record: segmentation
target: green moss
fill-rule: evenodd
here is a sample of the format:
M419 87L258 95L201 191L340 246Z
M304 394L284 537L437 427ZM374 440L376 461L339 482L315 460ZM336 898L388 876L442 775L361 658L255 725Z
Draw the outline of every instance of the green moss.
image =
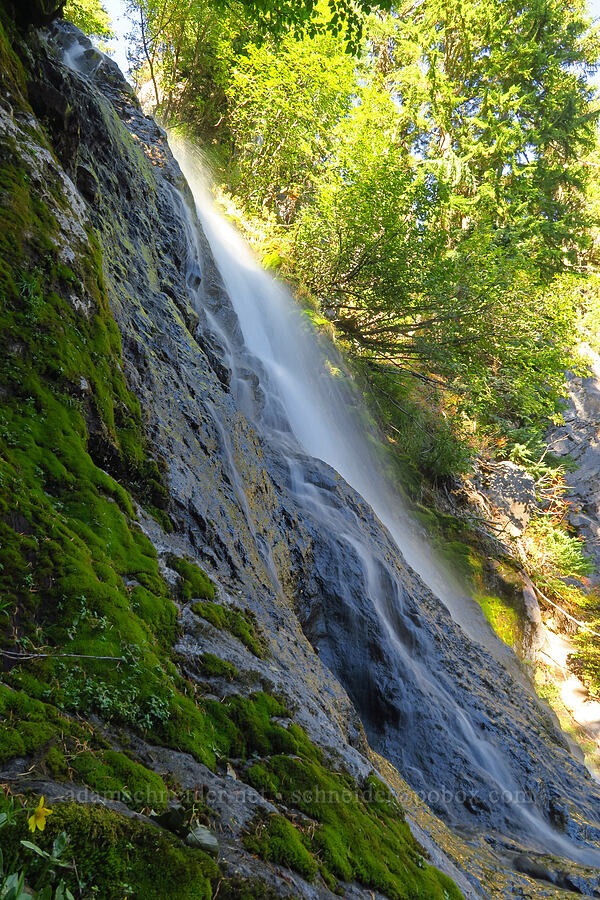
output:
M51 746L48 751L45 757L44 764L47 773L53 778L59 781L66 780L69 776L69 766L63 749L57 746Z
M209 677L223 677L230 681L238 678L238 672L234 665L210 653L204 653L198 663L198 671Z
M237 696L229 697L225 707L228 719L236 728L235 736L229 748L229 756L238 756L246 759L253 754L266 755L279 752L294 753L298 751L299 743L294 733L278 724L271 722L272 717L287 717L287 711L276 699L265 693L259 692L248 698ZM213 714L217 711L211 706Z
M78 779L102 795L114 800L123 800L136 810L151 809L157 812L164 810L168 800L168 791L161 777L119 752L112 750L97 752L85 751L74 756L71 762L71 767Z
M106 748L104 740L96 735L90 727L61 715L53 705L31 698L23 691L16 691L0 684L0 763L18 756L32 756L44 772L59 780L69 778L87 785L102 795L123 800L136 809L151 807L158 811L165 807L168 798L166 786L158 775L120 753Z
M175 636L177 618L176 607L171 603L166 603L162 591L153 592L140 585L135 585L130 592L131 608L152 630L164 647L171 647Z
M480 605L487 620L501 640L517 651L521 650L524 633L524 612L522 598L522 577L509 561L494 561L494 568L490 567L488 552L478 536L462 521L453 516L444 514L419 505L416 509L417 518L429 530L434 546L451 571L459 575Z
M258 879L254 878L243 878L239 876L232 877L226 877L221 880L219 890L219 897L223 900L280 900L282 894ZM290 895L290 900L297 900L294 895Z
M187 560L171 554L167 557L167 562L170 567L179 574L180 578L179 585L179 590L181 598L184 602L188 602L192 599L200 599L213 600L215 593L215 588L208 576L201 568Z
M83 727L60 714L56 709L29 696L24 691L14 690L0 683L0 764L14 757L34 754L46 747L59 735L69 736L83 740L87 739L89 733Z
M0 17L2 24L0 24L0 78L4 81L8 81L12 86L16 86L23 95L26 95L27 76L20 60L11 45L11 41L6 31L4 26L9 26L14 33L14 24L7 19L3 13Z
M201 851L188 848L172 835L148 824L127 818L101 806L86 806L70 803L54 803L45 832L36 834L36 841L43 849L51 850L52 842L62 830L70 837L69 855L76 860L79 880L87 885L84 897L98 896L105 900L123 900L124 896L142 897L146 900L163 900L167 897L180 897L186 900L210 900L212 893L210 879L217 878L218 870L214 862ZM33 876L40 866L34 857L20 846L19 840L30 837L23 817L17 826L3 830L3 850L5 863L20 868L26 861ZM62 869L61 875L71 889L79 897L75 873L69 869Z
M296 871L309 881L314 879L318 871L318 866L314 858L304 844L301 833L287 819L280 815L274 814L265 820L261 817L254 821L254 832L245 836L244 843L247 848L269 862L285 866Z
M491 626L504 643L511 647L517 646L522 636L522 627L520 618L516 611L505 600L493 595L477 594L476 598Z
M2 758L33 753L63 731L60 710L127 724L173 746L191 751L210 765L215 765L211 723L189 694L191 689L169 663L176 627L176 610L159 570L155 549L135 523L131 492L144 502L161 503L159 465L148 456L138 399L128 390L122 372L120 336L110 312L103 281L101 252L94 237L78 248L69 268L60 261L55 245L60 230L53 212L35 194L34 182L20 166L17 147L7 143L0 150L0 326L6 351L0 362L0 592L3 614L0 646L42 647L48 658L24 662L5 674L3 681L45 703L41 708L15 710L0 742ZM64 201L59 180L46 186L58 204ZM74 293L85 313L72 303ZM48 764L61 768L56 758ZM65 651L75 656L58 658ZM82 662L75 655L91 657Z
M252 785L260 794L265 795L273 796L277 793L278 785L277 779L271 772L269 767L261 762L256 762L247 771L247 777Z
M241 612L213 602L206 601L194 604L193 609L194 613L209 622L216 628L227 631L239 640L251 653L260 658L265 657L267 650L266 643L260 634L254 617L250 611Z
M348 775L328 771L320 760L279 755L250 767L247 777L251 783L269 797L295 809L318 824L316 828L306 829L292 837L290 822L285 828L277 820L277 853L293 868L306 876L309 871L304 854L299 853L298 844L310 854L327 882L356 880L367 888L380 891L394 900L446 900L462 896L451 880L425 862L421 849L413 838L399 805L387 787L372 775L361 787ZM274 860L269 839L269 825L258 823L247 839L247 845L264 858Z
M458 540L446 541L440 544L440 549L443 557L452 570L459 573L466 579L471 582L475 581L481 578L483 573L483 564L481 559L471 546Z

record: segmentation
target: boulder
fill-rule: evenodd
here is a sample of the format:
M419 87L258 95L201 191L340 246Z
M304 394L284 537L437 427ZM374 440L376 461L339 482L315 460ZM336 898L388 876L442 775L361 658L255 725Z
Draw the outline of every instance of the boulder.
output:
M488 477L485 491L490 500L506 520L507 531L516 537L521 533L528 523L532 512L536 506L536 493L535 482L532 476L513 462L503 461L495 465Z

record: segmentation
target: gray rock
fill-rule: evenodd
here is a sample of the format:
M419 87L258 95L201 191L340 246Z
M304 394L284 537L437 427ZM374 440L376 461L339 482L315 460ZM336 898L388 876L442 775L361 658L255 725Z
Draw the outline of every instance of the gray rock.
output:
M590 373L588 377L568 375L568 406L564 415L567 423L550 431L548 438L551 449L558 456L571 456L577 464L576 470L567 472L565 479L572 505L569 515L569 521L584 539L586 552L597 569L592 581L600 584L600 357L584 344L583 350L590 362Z
M185 840L188 845L192 847L196 847L203 850L210 855L217 857L219 850L219 844L215 835L207 828L201 825L196 825L188 834Z
M536 507L536 493L535 482L532 476L516 464L509 461L505 461L495 464L487 479L485 492L492 502L504 516L509 532L514 535L519 535L528 523L532 512Z

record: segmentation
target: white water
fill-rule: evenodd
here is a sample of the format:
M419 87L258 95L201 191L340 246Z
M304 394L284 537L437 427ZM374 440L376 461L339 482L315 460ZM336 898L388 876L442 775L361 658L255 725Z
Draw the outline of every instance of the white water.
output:
M514 654L497 638L484 617L479 605L436 558L419 528L411 520L396 491L381 477L377 457L369 445L368 432L357 408L357 394L348 385L347 378L335 377L313 327L286 290L258 266L245 242L215 210L203 180L202 170L192 151L174 139L171 145L195 197L197 212L239 321L246 348L260 361L265 371L265 408L259 413L262 424L278 433L278 439L285 446L288 421L298 442L309 454L328 463L369 503L400 549L405 558L436 595L443 601L455 621L471 638L483 645L521 680L522 674ZM371 552L341 526L335 510L327 507L322 490L306 481L290 453L290 467L295 493L340 537L353 546L363 566L368 593L414 679L432 703L448 709L457 742L501 792L516 798L523 795L507 760L499 748L476 734L467 716L421 661L411 658L395 636L386 606L394 600L384 596ZM514 817L533 838L538 847L591 865L600 862L599 854L576 845L550 827L534 808L518 799L511 802ZM237 399L251 419L257 412L242 390ZM237 359L233 352L228 360L236 380ZM219 333L218 322L211 320L211 326Z
M271 398L271 424L277 424L277 404L280 399L295 436L309 454L328 463L365 499L391 534L406 560L437 597L443 601L454 619L470 638L483 645L521 680L521 673L514 656L496 636L477 603L459 581L436 556L427 542L422 529L409 515L397 491L382 478L379 461L369 443L366 425L355 405L360 402L345 379L332 374L313 328L287 290L257 265L247 244L214 208L198 161L189 146L171 137L172 149L193 192L198 214L240 323L246 347L261 361L277 394Z

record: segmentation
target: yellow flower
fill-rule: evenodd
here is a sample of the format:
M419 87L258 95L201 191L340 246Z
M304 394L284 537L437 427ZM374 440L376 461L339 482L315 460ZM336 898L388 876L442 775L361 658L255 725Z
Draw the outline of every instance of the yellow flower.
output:
M52 814L52 810L44 806L44 797L41 796L37 807L28 821L29 828L31 832L35 832L37 827L40 831L44 831L46 824L46 819L48 815Z

